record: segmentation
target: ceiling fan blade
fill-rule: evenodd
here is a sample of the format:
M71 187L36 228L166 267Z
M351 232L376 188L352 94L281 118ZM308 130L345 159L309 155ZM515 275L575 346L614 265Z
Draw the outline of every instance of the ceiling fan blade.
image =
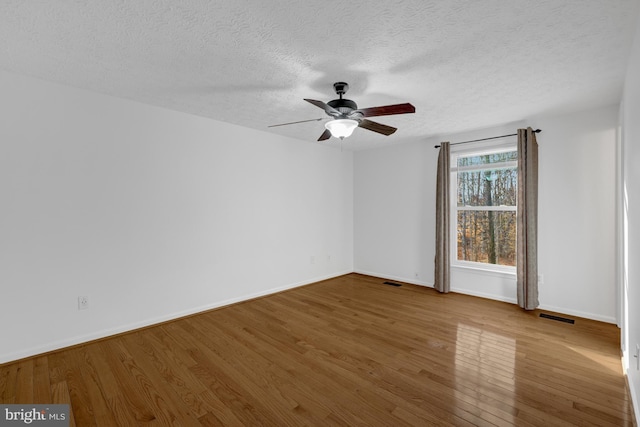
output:
M393 134L397 129L397 128L382 124L365 119L361 119L358 126L362 128L382 134L387 136Z
M323 133L318 139L317 141L321 141L329 139L332 136L331 133L327 128Z
M389 115L412 113L415 113L415 108L412 104L408 103L398 104L383 106L374 107L355 110L350 114L359 113L364 117L371 117Z
M325 103L321 101L309 99L303 99L306 101L322 109L328 114L333 117L337 117L341 115L340 111L337 110Z
M319 118L317 119L313 119L298 121L285 123L273 125L268 126L268 128L276 127L281 126L289 125L315 121L319 121L323 120L323 118Z

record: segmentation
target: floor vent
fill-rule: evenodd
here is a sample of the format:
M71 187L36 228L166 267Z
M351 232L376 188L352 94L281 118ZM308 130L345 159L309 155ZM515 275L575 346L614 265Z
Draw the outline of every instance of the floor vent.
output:
M397 287L403 286L400 284L388 281L385 281L384 284Z
M575 322L575 320L558 316L556 316L544 313L542 313L541 312L540 317L567 323L574 324Z

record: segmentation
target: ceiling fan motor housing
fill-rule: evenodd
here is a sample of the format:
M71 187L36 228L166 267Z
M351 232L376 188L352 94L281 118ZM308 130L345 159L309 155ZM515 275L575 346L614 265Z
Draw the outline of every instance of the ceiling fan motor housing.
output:
M335 82L333 85L336 93L340 98L328 102L327 105L337 110L341 113L341 117L345 117L350 113L358 108L356 103L354 101L342 98L343 95L348 91L349 87L348 83L344 82Z
M344 115L346 115L355 110L357 110L357 104L353 101L348 99L344 99L336 99L328 102L327 105L337 110Z

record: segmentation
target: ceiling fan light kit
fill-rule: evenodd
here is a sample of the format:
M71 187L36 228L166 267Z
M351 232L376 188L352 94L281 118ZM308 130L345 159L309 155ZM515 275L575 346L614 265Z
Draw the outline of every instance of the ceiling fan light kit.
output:
M331 117L331 120L324 124L326 129L318 139L318 141L328 140L332 135L342 140L352 134L356 127L360 127L368 130L388 136L394 133L398 129L390 126L368 120L366 117L373 117L377 116L415 113L415 107L409 103L391 105L358 109L357 105L354 101L347 99L342 99L349 87L346 82L337 82L333 84L335 91L339 96L339 99L335 99L326 103L317 100L309 99L304 100L324 110L327 115ZM269 126L273 127L299 123L314 120L302 120L304 121L292 122Z
M332 136L342 139L350 136L358 125L358 121L351 119L335 119L325 123L325 128L329 130Z

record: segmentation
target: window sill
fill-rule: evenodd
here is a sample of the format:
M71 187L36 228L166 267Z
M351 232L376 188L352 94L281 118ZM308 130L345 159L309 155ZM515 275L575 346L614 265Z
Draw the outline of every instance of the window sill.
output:
M493 268L489 266L479 265L470 265L452 264L450 268L463 272L483 274L482 275L511 279L515 280L517 275L515 267L502 269L497 268Z

